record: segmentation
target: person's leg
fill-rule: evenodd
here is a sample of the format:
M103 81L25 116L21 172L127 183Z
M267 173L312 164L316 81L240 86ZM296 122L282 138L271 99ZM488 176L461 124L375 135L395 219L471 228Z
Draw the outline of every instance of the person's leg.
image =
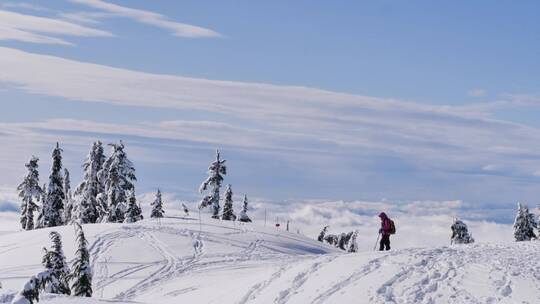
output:
M383 251L384 249L384 245L385 247L384 242L384 235L383 235L380 240L380 246L379 251Z
M390 250L390 237L388 234L386 242L386 250Z
M383 235L381 239L380 247L380 251L386 250L385 249L385 247L387 251L388 250L389 244L388 245L389 237L388 235Z

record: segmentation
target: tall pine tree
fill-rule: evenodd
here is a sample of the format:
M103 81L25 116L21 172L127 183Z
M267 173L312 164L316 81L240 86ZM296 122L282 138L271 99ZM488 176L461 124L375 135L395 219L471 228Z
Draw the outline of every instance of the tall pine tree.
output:
M251 220L249 216L247 215L248 207L248 199L246 194L244 197L243 203L243 207L242 210L239 214L239 221L242 222L251 222Z
M87 156L82 166L84 173L82 182L77 187L75 191L76 199L76 203L73 217L80 223L94 223L98 222L98 219L104 217L106 209L103 208L98 200L98 195L104 191L104 186L98 179L98 173L102 169L105 162L105 158L102 143L99 141L93 143L92 149Z
M162 197L161 191L158 189L154 200L151 204L152 207L151 216L149 217L154 218L163 218L164 214L163 208Z
M43 194L43 190L39 187L38 157L32 157L29 162L25 165L28 171L22 183L17 188L19 196L22 200L21 207L21 216L20 221L22 229L26 230L30 230L34 229L34 212L39 208L34 201L34 198L37 202Z
M122 141L118 144L109 144L112 148L112 154L105 163L103 168L99 173L99 180L103 182L105 187L101 200L107 202L107 213L105 217L105 222L123 222L127 205L127 197L128 191L135 191L134 184L132 184L136 181L135 170L131 161L127 158Z
M38 219L39 227L53 227L63 225L64 201L65 197L64 192L62 170L62 150L57 142L55 149L53 150L52 157L53 162L47 190L46 198L43 202L43 205Z
M224 200L223 209L222 219L232 221L236 220L236 216L233 209L233 194L232 189L230 183L227 187L225 194Z
M77 248L72 266L71 273L69 277L72 282L71 289L73 295L83 297L92 297L92 272L90 262L90 254L88 250L88 243L85 237L84 232L80 224L75 223L77 238L76 236Z
M528 207L518 202L518 211L515 219L514 226L514 236L516 241L529 241L532 239L536 239L536 236L534 232L534 228L538 228L538 224L535 218L534 214L530 213Z
M50 274L45 287L46 292L57 294L63 294L70 295L70 290L68 282L69 276L69 268L63 251L61 237L58 232L53 231L49 234L52 244L50 250L44 249L45 253L42 260L42 264Z
M212 218L219 219L220 204L219 206L220 196L220 190L223 180L223 176L227 173L225 164L226 160L221 160L219 150L216 150L216 160L209 166L208 173L208 177L201 185L198 192L202 193L205 191L210 190L210 193L206 194L203 198L199 204L199 209L204 208L208 206L212 206L212 211L213 213Z

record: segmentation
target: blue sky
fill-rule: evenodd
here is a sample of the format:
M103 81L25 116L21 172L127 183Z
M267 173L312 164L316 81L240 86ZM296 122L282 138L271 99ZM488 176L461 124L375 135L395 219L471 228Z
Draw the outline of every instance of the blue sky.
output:
M80 164L94 139L109 142L123 139L139 173L138 188L142 193L160 187L184 199L197 200L196 190L218 146L230 165L228 180L237 194L245 193L263 200L276 201L315 199L330 200L449 201L462 200L472 208L498 209L513 208L517 199L536 206L540 192L539 70L540 26L537 15L540 5L537 1L454 1L445 3L428 1L334 1L330 2L296 1L141 1L46 1L0 1L0 136L4 147L0 153L0 166L7 169L0 182L5 189L15 186L24 172L24 162L34 153L42 159L42 182L48 174L50 149L57 140L65 147L65 164L73 173L74 184L80 180ZM497 215L495 219L508 220L512 215Z

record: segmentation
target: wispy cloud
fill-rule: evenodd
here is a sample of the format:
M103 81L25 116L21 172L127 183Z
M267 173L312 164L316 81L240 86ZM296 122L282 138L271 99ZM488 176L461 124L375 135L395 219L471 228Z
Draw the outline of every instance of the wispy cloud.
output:
M105 18L116 17L116 14L105 12L70 12L68 13L60 13L60 16L65 19L73 22L80 23L97 24L101 23L101 19Z
M469 96L478 97L482 97L486 95L487 93L486 89L476 88L471 90L468 93Z
M100 102L126 106L138 106L168 108L226 115L231 123L227 125L207 125L204 130L214 127L213 136L224 138L227 129L234 130L233 134L246 134L250 141L264 134L263 138L292 138L297 141L313 141L330 144L334 147L358 147L389 150L398 153L421 153L425 156L448 159L469 159L475 154L491 154L502 147L514 148L519 147L534 154L535 149L528 144L520 144L540 138L538 130L456 111L451 108L421 105L395 100L345 94L310 88L209 80L167 75L151 74L68 60L56 57L33 54L7 48L0 48L0 82L13 84L27 92L61 97L76 101ZM174 122L161 122L160 133L190 133L194 122L180 121ZM503 131L507 136L495 136ZM47 74L35 73L46 69ZM242 136L233 136L239 141ZM437 154L444 149L444 155Z
M138 22L154 26L168 30L172 32L174 36L191 38L210 37L220 37L221 35L217 32L206 28L178 22L170 20L161 14L145 10L131 8L114 4L99 0L70 0L72 2L88 6L103 11L107 12L115 16L128 18ZM86 13L80 14L71 14L67 17L78 19L87 22L99 18L108 17L112 15L93 15Z
M223 146L237 150L263 151L274 155L276 161L289 161L302 165L305 175L347 184L363 170L366 176L380 175L386 182L379 185L383 191L394 182L393 193L399 188L410 198L413 191L418 196L422 190L438 199L474 197L470 192L471 182L485 188L482 197L498 200L512 198L512 193L497 195L486 188L502 186L512 179L520 193L529 193L536 179L534 173L540 169L537 162L540 157L540 131L535 128L485 117L482 111L466 111L462 108L417 104L405 101L339 93L312 88L191 78L178 76L146 73L25 52L8 48L0 48L0 82L30 93L64 98L72 102L92 102L121 106L128 112L130 107L146 107L150 110L165 108L175 112L178 118L173 120L156 120L107 123L95 117L86 120L60 119L2 124L2 131L13 137L13 142L20 144L23 137L29 142L53 142L60 136L69 143L74 139L66 135L77 134L77 144L85 141L81 154L85 153L88 143L96 137L107 134L117 139L127 136L144 138L145 146L151 148L147 143L153 139L190 142L210 147ZM389 180L393 170L399 171L403 168L416 172L423 169L423 179ZM435 178L439 178L439 184L452 183L452 188L432 189L426 187ZM388 166L389 160L395 164L377 173L377 167ZM419 190L411 190L413 186L406 183L417 183ZM25 159L16 158L20 168ZM151 153L160 153L157 147ZM291 170L284 164L283 170Z
M1 4L0 2L0 7L5 8L10 8L21 9L39 11L43 12L47 12L51 11L51 10L45 7L37 5L32 3L22 2L2 2Z
M8 11L0 10L0 40L11 40L34 43L72 45L72 43L54 36L71 36L94 37L107 37L114 36L109 32L87 27L61 20L52 18L42 17L24 14Z

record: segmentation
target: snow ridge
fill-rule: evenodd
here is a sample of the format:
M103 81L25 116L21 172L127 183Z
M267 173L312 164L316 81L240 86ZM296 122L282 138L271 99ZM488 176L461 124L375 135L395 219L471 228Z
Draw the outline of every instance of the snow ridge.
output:
M417 248L378 252L347 253L303 236L270 227L266 228L249 223L239 223L205 218L200 226L196 219L179 217L125 224L84 224L85 233L89 242L90 261L93 271L94 298L81 298L44 294L40 303L106 303L112 301L119 303L176 303L180 302L201 303L316 303L540 303L540 263L537 258L540 242L527 242L500 244L478 243L432 248ZM73 258L71 250L76 243L71 226L0 235L0 280L5 288L0 290L0 303L9 303L11 297L30 276L40 271L40 248L48 242L48 233L53 230L58 231L62 236L68 261Z

